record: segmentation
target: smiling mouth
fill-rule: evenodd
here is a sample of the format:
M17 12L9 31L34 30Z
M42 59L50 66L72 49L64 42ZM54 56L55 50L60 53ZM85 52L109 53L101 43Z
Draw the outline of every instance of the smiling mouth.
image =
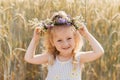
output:
M70 48L71 47L66 47L68 48L61 48L65 50L66 50Z

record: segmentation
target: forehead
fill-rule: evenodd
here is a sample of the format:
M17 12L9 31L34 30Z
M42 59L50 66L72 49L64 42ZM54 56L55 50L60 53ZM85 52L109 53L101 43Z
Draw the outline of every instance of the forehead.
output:
M58 38L66 37L71 36L73 36L73 31L72 27L68 26L59 26L61 27L57 26L54 28L54 30L53 37Z

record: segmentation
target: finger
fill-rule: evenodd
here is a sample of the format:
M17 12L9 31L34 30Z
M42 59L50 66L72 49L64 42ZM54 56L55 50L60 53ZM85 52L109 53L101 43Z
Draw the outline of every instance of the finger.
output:
M41 29L38 27L36 27L36 32L37 34L41 32Z
M84 27L82 27L78 30L83 31L84 29Z

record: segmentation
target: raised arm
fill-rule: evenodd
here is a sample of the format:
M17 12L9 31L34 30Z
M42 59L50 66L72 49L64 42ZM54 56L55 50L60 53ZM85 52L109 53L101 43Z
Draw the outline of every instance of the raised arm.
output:
M25 54L24 59L26 61L33 64L42 64L47 62L48 60L48 54L41 54L35 55L36 47L39 41L40 37L39 33L40 35L40 31L41 32L39 27L38 27L34 30L34 34L32 39Z
M93 51L82 52L82 54L80 54L80 62L83 63L93 61L97 59L103 55L104 53L104 51L102 47L98 41L89 33L85 25L83 25L83 27L79 29L80 34L82 34L89 42L93 50Z

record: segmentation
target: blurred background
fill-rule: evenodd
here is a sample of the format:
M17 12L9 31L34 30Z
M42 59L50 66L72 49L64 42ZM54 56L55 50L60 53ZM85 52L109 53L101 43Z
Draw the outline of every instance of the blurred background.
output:
M30 64L24 61L24 56L27 48L33 35L33 31L34 29L29 23L30 20L43 20L50 17L53 12L61 10L65 11L65 12L73 17L81 15L83 16L87 24L87 27L91 34L100 42L103 47L105 51L105 54L99 59L93 62L85 64L85 68L83 69L82 80L120 80L120 0L0 0L0 80L43 80L44 73L43 75L44 70L41 65L36 65ZM41 53L43 49L43 45L40 41L40 44L38 45L36 53ZM87 41L85 41L85 45L83 48L84 51L89 50L91 50L91 48Z

